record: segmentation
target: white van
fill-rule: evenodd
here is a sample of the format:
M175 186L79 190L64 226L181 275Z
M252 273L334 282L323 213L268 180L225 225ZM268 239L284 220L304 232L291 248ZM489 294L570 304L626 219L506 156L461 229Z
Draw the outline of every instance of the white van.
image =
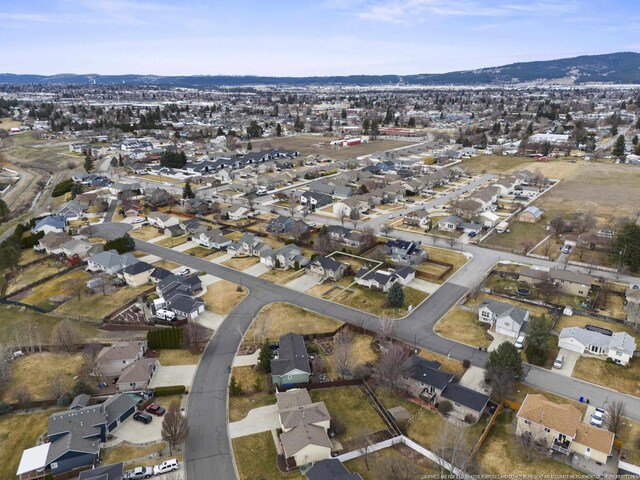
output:
M166 320L171 321L175 319L177 315L173 312L165 309L160 309L156 311L156 317L162 320Z

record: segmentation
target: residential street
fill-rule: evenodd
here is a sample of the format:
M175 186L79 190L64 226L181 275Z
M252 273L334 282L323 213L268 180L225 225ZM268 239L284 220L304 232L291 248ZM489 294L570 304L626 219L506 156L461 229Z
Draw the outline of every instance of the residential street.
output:
M243 334L261 308L268 303L282 301L291 303L355 325L362 325L372 330L378 330L378 319L371 315L281 286L211 262L147 242L137 240L136 245L139 250L250 288L250 294L226 319L209 344L198 367L189 399L188 412L191 434L187 442L186 461L189 478L234 478L227 426L226 395L230 366ZM408 343L461 360L469 359L474 366L484 366L488 353L439 336L432 330L438 319L482 277L496 260L497 252L482 249L482 254L475 257L445 284L406 317L398 321L394 336ZM640 420L640 399L535 367L526 366L524 381L533 386L573 399L583 396L593 404L603 405L607 401L620 399L626 402L628 415L635 420Z

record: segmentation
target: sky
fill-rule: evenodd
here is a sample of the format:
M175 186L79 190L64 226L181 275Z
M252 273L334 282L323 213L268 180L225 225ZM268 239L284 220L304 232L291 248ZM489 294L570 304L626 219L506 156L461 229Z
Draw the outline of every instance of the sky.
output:
M185 75L228 75L311 76L337 75L437 73L501 65L519 61L542 60L581 55L640 50L640 1L634 0L198 0L0 0L0 72L43 74L71 73Z

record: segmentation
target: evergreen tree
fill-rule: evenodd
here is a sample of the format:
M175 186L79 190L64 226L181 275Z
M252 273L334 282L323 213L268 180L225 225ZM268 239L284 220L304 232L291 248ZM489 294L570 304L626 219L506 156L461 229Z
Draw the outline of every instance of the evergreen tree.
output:
M88 153L85 157L84 164L84 168L87 173L89 173L93 171L94 167L94 162L92 156Z
M282 128L280 123L277 123L276 128L276 136L278 137L282 136Z
M619 135L612 149L612 154L615 156L620 156L624 155L625 151L625 139L624 135Z
M346 109L342 109L341 112L341 117L342 119L346 119L347 117L347 111Z
M368 134L370 132L371 122L369 118L365 118L363 121L362 128L364 134Z
M540 366L545 364L549 352L550 346L549 342L551 337L551 326L546 317L544 315L534 317L530 320L527 329L527 342L525 350L528 362Z
M223 129L220 125L217 130L216 136L224 136L225 134Z
M408 127L411 128L415 128L416 124L416 121L414 117L410 117L408 121Z
M187 180L183 189L183 198L186 199L190 199L195 198L195 194L191 186L191 181Z
M518 378L522 373L522 360L519 352L515 345L509 342L505 341L498 346L498 348L489 353L489 357L485 365L486 370L494 372L502 372L510 374L515 378Z
M614 259L620 264L626 265L633 273L640 271L640 226L632 222L628 222L622 227L621 231L617 233L614 244Z
M124 165L124 160L121 154L119 154L118 159L118 165L119 167L123 167Z
M404 292L402 286L396 282L391 287L388 294L388 305L391 307L398 308L403 306L404 302Z
M9 218L10 212L9 208L4 200L0 199L0 222L4 222L5 221Z
M248 151L251 151L253 147L252 148L252 144L250 141L247 143L247 147L246 147Z
M266 373L270 373L271 369L271 350L267 341L262 346L259 354L257 367L260 371Z

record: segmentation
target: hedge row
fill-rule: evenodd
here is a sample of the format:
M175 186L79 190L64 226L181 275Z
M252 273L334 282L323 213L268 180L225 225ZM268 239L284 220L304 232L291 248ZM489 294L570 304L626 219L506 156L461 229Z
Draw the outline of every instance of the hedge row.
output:
M158 397L159 396L164 396L184 394L186 391L186 387L183 385L174 385L176 386L171 386L157 387L153 389L154 393L154 396Z
M181 348L182 332L181 328L170 328L166 329L151 330L147 332L147 336L148 348L153 349L174 349Z

